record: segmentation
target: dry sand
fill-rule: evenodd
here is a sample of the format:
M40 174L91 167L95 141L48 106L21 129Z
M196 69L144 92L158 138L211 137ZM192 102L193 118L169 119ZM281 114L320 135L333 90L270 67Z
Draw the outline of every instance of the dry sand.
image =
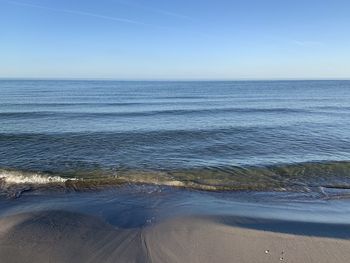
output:
M161 263L172 262L245 262L249 263L260 262L315 262L319 263L326 262L343 263L350 262L350 244L348 237L349 228L345 226L333 226L318 224L304 224L255 220L225 216L217 217L186 217L169 219L143 228L129 229L117 228L92 216L62 211L47 211L14 215L0 219L0 263L22 262L44 262L157 262ZM300 235L293 234L294 229Z

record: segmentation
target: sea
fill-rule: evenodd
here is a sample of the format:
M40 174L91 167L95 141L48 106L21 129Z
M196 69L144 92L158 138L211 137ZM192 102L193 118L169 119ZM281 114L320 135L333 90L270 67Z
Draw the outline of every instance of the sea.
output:
M0 80L0 194L17 196L26 191L34 191L38 189L56 189L74 191L91 191L123 185L150 185L201 191L254 193L266 192L311 193L320 197L332 195L349 197L350 181L350 81L181 81L33 80Z

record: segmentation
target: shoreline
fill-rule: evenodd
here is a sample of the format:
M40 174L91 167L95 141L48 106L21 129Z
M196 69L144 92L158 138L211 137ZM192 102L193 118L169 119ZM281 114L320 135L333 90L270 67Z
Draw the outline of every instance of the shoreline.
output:
M116 227L109 224L97 217L81 213L75 213L62 210L36 212L26 213L0 218L0 257L6 262L176 262L346 262L350 257L350 231L345 237L337 236L341 233L340 228L344 228L344 231L349 230L349 226L322 224L310 224L285 222L281 221L257 220L228 216L183 216L165 220L141 227L129 228ZM328 233L333 233L335 237L317 237L312 234L322 233L326 229ZM269 230L269 225L277 226L274 231ZM314 232L307 232L311 225ZM286 229L291 233L282 233ZM300 234L292 233L294 230ZM303 230L307 231L302 235Z
M208 216L233 216L237 217L314 223L347 224L350 220L349 192L332 190L322 195L312 192L299 192L287 191L283 192L273 191L268 192L256 191L233 191L229 192L223 191L204 191L165 186L153 185L133 184L102 189L85 191L65 191L61 189L32 189L26 190L16 197L4 195L0 196L0 218L21 213L38 212L53 210L60 210L88 214L93 216L97 215L112 225L125 227L130 222L135 222L131 225L144 226L150 219L162 220L175 217L199 215ZM125 211L129 212L121 216ZM121 226L120 221L125 222Z
M102 192L63 193L37 192L29 192L17 199L0 199L0 258L8 263L15 262L141 262L279 262L347 262L350 258L350 227L347 200L322 200L297 197L287 193L211 193L150 186L130 186Z

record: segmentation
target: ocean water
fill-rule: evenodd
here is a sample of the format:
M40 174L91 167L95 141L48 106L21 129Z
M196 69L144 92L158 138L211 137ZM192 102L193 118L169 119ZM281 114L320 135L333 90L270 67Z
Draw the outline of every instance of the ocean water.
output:
M327 189L350 189L350 81L259 81L213 82L142 82L96 81L0 80L0 185L3 192L13 188L44 187L90 188L129 183L167 185L207 190L308 191L323 192Z

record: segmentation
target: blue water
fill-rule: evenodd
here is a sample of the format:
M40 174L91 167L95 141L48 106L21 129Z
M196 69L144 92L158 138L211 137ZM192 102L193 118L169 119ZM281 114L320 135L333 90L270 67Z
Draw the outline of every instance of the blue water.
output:
M158 176L184 182L194 188L201 185L210 186L228 186L234 189L280 189L288 187L320 187L327 186L347 188L350 184L350 81L252 81L230 82L156 82L0 80L0 169L3 173L28 176L35 174L60 176L64 178L95 178L121 175L140 180L144 176L145 183L154 183Z

